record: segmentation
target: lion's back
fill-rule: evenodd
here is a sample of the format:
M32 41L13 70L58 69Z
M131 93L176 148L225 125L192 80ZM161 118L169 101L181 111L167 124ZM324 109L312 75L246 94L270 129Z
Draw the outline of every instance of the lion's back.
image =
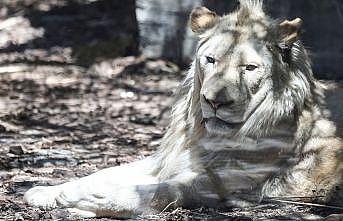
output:
M330 116L329 119L336 124L337 130L337 135L341 138L343 138L343 82L339 82L321 81L320 83L324 86L325 90L324 89L325 100L327 107L330 112Z

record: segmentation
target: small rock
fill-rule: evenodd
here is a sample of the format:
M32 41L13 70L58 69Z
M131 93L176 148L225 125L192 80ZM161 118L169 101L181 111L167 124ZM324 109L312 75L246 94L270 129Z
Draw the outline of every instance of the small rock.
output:
M9 153L15 154L16 155L20 155L24 154L24 152L21 146L11 146L9 149Z
M6 128L2 125L0 125L0 131L1 133L6 132Z
M343 214L332 214L328 216L323 220L328 221L342 221L343 219Z
M0 120L0 132L15 132L15 133L21 130L20 129L18 126L17 126L13 124Z
M17 221L24 221L25 220L22 215L21 213L15 213L15 217L14 220Z
M140 115L130 116L129 121L133 123L144 125L155 125L154 118L155 117L153 117L148 114L143 114L145 115Z

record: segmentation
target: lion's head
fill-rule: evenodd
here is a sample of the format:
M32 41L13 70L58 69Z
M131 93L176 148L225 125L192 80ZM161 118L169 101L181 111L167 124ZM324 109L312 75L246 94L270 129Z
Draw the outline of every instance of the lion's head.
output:
M287 131L296 134L293 129L296 128L300 114L314 103L317 88L312 72L309 58L299 39L299 34L302 21L298 19L280 22L273 20L264 14L261 1L257 0L240 0L240 8L229 14L221 17L204 7L200 7L193 10L190 17L190 26L199 39L194 61L185 80L179 88L176 102L173 106L170 126L161 142L160 156L162 164L159 171L161 177L171 174L169 165L173 163L178 154L191 147L206 135L223 136L230 139L258 138L266 135L270 135L275 125L280 126L279 121L291 123L292 131ZM181 168L175 168L172 170L176 173ZM281 129L288 129L289 125Z
M198 96L202 116L207 132L216 135L234 136L238 134L244 136L259 136L266 133L279 121L294 114L303 107L306 100L311 98L311 91L312 73L307 54L298 37L302 21L298 18L291 21L278 22L271 19L264 14L261 1L255 0L241 0L240 9L222 17L203 7L199 7L193 10L190 19L191 30L199 37L199 41L193 66L195 70L194 77L194 91Z

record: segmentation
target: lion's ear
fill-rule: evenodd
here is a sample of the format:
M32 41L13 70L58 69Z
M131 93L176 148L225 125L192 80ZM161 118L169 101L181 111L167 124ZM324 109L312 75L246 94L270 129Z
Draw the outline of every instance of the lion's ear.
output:
M289 21L290 20L286 20L279 24L279 30L281 42L288 46L290 46L299 39L300 32L303 21L299 18L296 18L296 19Z
M219 17L215 12L211 11L205 7L198 7L194 9L193 9L190 16L190 25L193 32L197 34L201 34L208 30L209 29L214 27L217 22Z

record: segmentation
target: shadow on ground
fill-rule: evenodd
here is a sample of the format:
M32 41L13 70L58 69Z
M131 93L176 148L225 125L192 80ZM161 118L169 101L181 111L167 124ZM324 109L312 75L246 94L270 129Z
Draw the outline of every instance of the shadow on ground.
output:
M118 0L80 1L73 0L67 1L38 1L30 0L25 2L17 1L13 1L6 4L2 7L6 10L7 25L0 26L5 28L12 24L15 26L17 34L21 35L17 41L14 40L7 42L7 46L0 49L0 53L32 53L36 49L35 58L22 58L22 62L41 62L70 63L72 62L84 66L89 66L95 62L103 59L121 56L137 54L138 50L138 30L135 12L135 4L133 0L126 1L125 4ZM64 51L66 58L58 60L53 56ZM25 18L31 26L29 30L21 27L26 25ZM40 56L40 52L48 52L49 57L44 56ZM6 61L2 59L2 64Z

